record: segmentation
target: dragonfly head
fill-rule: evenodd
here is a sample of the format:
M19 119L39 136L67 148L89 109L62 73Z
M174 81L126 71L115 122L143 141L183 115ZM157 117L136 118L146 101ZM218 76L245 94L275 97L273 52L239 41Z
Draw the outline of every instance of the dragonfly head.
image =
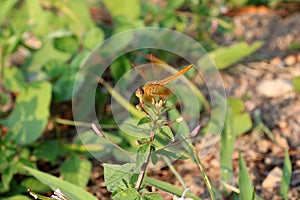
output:
M136 98L137 96L140 100L142 98L144 94L144 90L142 88L138 88L135 92Z

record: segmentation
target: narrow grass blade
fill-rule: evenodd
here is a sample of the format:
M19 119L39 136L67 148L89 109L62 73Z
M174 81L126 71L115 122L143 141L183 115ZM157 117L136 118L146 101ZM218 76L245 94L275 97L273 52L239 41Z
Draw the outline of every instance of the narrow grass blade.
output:
M145 177L145 181L147 185L153 186L164 191L169 192L177 196L181 196L184 191L183 189L180 189L169 183L162 181L147 177ZM187 198L193 198L195 200L200 200L202 199L190 193L188 193L184 196Z
M235 135L233 131L233 115L230 108L229 110L228 108L227 112L224 127L222 131L221 144L220 156L221 170L221 177L225 182L229 181L232 176L232 156L234 149Z
M291 180L292 170L291 161L289 155L288 150L285 150L285 156L284 161L283 172L281 184L281 188L280 191L282 199L288 199L288 195L290 180Z
M239 194L240 200L251 200L255 198L254 190L253 187L252 182L248 173L248 170L245 162L243 158L242 157L241 153L239 153L239 168L240 172L239 173L239 180L240 196Z

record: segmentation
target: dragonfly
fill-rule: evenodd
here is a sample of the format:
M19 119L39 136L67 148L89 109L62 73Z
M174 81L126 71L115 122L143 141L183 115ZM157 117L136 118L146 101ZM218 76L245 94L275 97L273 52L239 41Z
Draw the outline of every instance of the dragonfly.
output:
M164 79L156 81L152 81L148 82L142 87L137 89L135 92L136 97L138 97L141 104L144 104L144 102L152 102L152 105L156 104L155 103L155 98L164 99L164 97L167 97L172 95L172 93L169 89L165 87L165 85L174 80L180 76L184 74L192 68L192 65L189 65L187 66L175 74L168 77Z

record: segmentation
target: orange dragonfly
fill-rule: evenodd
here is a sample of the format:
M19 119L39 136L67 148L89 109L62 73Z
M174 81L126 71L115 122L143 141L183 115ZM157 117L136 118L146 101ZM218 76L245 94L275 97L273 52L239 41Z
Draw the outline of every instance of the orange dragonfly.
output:
M146 83L142 88L138 88L135 92L135 95L138 97L141 104L144 104L145 101L151 101L153 106L154 103L155 105L155 97L160 97L158 98L163 99L164 96L170 96L173 94L172 93L168 88L164 87L165 85L182 75L188 71L192 68L192 65L188 65L177 73L164 79L157 81L151 81Z

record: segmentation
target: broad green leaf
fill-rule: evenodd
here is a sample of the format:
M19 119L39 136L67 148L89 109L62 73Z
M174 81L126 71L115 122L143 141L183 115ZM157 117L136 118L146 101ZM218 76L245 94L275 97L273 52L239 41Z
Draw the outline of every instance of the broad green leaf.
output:
M141 7L141 2L138 0L129 0L125 2L121 0L113 0L115 1L108 0L104 0L103 2L113 17L125 17L133 21L134 20L138 18L140 16L141 10L140 5Z
M7 126L9 130L10 136L15 142L21 145L29 144L34 141L41 136L48 121L49 113L49 109L51 97L51 85L47 82L34 82L29 84L21 91L17 97L15 106L12 112L8 118L0 123L1 123Z
M67 36L56 38L54 38L53 42L54 48L60 51L68 53L72 53L78 50L79 46L79 42L77 37L73 35L74 36Z
M40 193L45 193L50 191L51 189L46 185L42 183L35 178L31 177L29 177L25 179L21 182L21 186L25 188L28 188L33 191Z
M231 107L231 111L233 115L238 114L240 114L244 109L244 102L239 98L229 98L227 101L228 105Z
M228 47L221 47L211 52L209 52L208 56L203 57L199 62L198 64L201 66L205 67L207 65L204 63L211 62L208 60L212 59L220 70L225 69L229 67L240 60L251 54L261 47L263 43L261 42L256 42L251 45L249 45L245 42L239 42L241 43L234 44Z
M299 95L300 93L300 77L296 77L294 78L293 79L293 86L295 90Z
M282 198L286 200L288 199L288 194L290 182L292 174L292 167L290 158L288 150L285 150L285 156L284 161L283 172L281 184L280 193Z
M50 61L54 60L61 61L66 61L69 59L70 55L69 53L62 52L55 49L52 44L52 40L49 40L45 41L41 49L40 49L33 54L30 62L26 69L27 72L29 76L31 76L31 73L36 76L35 73L39 73L41 70L42 66L43 66ZM34 77L28 77L30 79L36 78Z
M174 137L173 133L170 128L171 127L166 126L162 126L159 130L162 134L168 138L173 142L174 141Z
M100 44L101 40L102 42L104 38L104 33L101 29L97 27L92 27L94 28L90 28L86 33L84 37L83 44L86 48L91 50L95 48L96 46Z
M3 72L3 84L5 88L12 92L19 92L24 88L26 84L25 79L22 73L18 68L14 67L8 67L10 68L4 67Z
M113 199L118 200L140 200L140 194L133 188L128 188L126 189L121 191L113 195Z
M64 74L65 71L69 70L69 67L65 62L57 60L49 60L43 67L42 69L46 74L49 78L50 79L56 79Z
M72 154L61 166L61 174L64 179L65 180L77 185L81 187L85 187L87 184L88 183L92 167L92 166L90 161L86 159L82 159L76 154Z
M144 117L139 120L137 125L140 125L145 124L151 122L151 118L147 116L148 117Z
M94 26L90 16L88 5L88 1L77 0L73 0L71 1L55 1L56 6L68 17L66 21L66 26L70 29L79 37L80 37L90 28Z
M248 173L247 167L243 158L242 157L241 153L239 153L239 186L240 192L239 196L241 200L252 200L254 187L253 188L252 182Z
M233 133L236 135L240 135L248 131L252 128L253 124L249 113L243 113L244 108L244 104L242 100L238 98L231 98L229 99L228 100L228 105L232 111L233 119Z
M30 23L26 23L29 25L35 27L32 29L34 33L41 36L48 33L50 31L50 27L48 23L48 11L45 11L42 7L42 5L39 0L32 0L28 1L25 1L25 3L27 8L28 16L30 20Z
M107 164L105 163L103 164L104 168L104 176L105 184L107 188L108 191L113 192L119 189L124 189L128 188L128 185L127 185L130 181L131 177L133 174L133 172L132 172L135 167L135 163L127 163L123 165Z
M242 113L240 114L234 115L233 122L234 120L234 131L233 131L236 136L240 135L250 130L252 127L253 126L251 118L249 113Z
M234 132L233 121L233 112L232 114L230 107L227 111L223 131L222 129L221 146L220 154L221 172L221 176L222 180L227 181L229 181L232 176L233 171L232 160L232 156L234 149L235 136Z
M151 146L150 147L150 143L146 143L146 144L139 145L136 155L136 164L135 169L137 172L141 171L141 168L146 161L149 155Z
M57 164L57 160L58 156L65 155L66 152L64 148L59 144L57 140L52 140L48 141L45 141L43 142L38 146L34 149L33 154L36 157L40 159L48 161L53 165Z
M90 200L97 200L97 198L80 187L63 180L51 175L32 168L24 166L24 170L25 169L33 176L43 183L49 186L53 191L59 188L64 195L70 199L75 200L83 200L81 199Z

